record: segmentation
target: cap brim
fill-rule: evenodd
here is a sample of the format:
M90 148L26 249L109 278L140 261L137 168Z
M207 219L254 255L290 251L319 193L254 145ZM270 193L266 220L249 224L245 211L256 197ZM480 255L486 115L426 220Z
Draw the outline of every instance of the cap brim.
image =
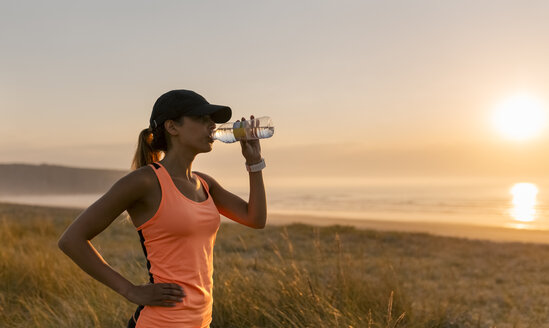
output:
M224 123L230 120L232 115L232 111L230 107L226 106L209 104L204 104L204 105L197 107L192 111L185 115L209 115L215 123Z

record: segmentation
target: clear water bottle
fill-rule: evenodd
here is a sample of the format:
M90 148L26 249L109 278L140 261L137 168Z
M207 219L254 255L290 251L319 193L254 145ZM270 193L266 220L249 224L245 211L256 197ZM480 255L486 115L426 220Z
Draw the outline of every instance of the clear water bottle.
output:
M260 117L250 120L224 123L217 128L214 132L214 139L227 143L231 143L243 140L250 140L268 138L274 134L274 127L270 117Z

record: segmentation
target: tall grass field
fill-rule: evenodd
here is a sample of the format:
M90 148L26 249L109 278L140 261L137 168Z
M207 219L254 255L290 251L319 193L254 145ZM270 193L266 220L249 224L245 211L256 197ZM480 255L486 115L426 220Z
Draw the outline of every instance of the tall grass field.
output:
M471 327L549 327L549 245L502 243L432 236L426 234L379 232L343 226L317 227L298 224L286 226L268 226L261 231L230 223L223 223L218 233L214 258L214 310L212 328L231 327L442 327L446 328ZM124 327L137 306L85 274L58 249L57 240L66 227L78 216L80 210L4 204L0 204L0 327ZM148 277L145 260L136 231L127 217L121 216L92 242L108 263L135 284L147 283Z

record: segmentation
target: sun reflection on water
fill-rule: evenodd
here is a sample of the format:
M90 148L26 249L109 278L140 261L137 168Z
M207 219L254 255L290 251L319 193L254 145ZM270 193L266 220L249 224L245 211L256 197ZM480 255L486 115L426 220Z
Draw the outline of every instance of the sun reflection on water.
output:
M514 220L521 222L532 222L536 220L536 209L538 189L537 186L531 183L517 183L511 188L510 193L514 196L512 201L513 207L510 212L510 213Z

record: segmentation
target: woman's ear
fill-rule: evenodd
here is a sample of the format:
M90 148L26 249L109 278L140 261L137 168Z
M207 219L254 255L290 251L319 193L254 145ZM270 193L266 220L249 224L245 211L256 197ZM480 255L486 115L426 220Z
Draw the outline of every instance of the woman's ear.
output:
M178 130L177 130L175 122L172 120L166 120L164 123L164 127L167 132L171 135L174 136L178 135Z

